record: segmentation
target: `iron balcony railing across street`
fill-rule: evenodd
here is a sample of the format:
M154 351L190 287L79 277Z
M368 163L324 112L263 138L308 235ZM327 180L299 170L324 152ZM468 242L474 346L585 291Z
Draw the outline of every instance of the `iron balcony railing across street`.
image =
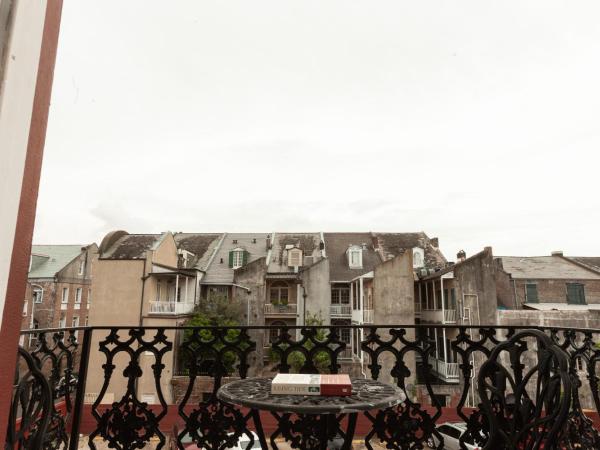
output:
M305 327L92 327L24 331L24 335L34 335L31 347L19 347L11 413L8 425L6 448L52 449L103 448L127 449L142 448L184 448L220 449L233 447L242 436L253 442L256 414L222 402L215 395L220 386L235 379L293 372L351 373L355 377L367 377L397 386L407 398L401 405L360 414L356 434L368 448L416 449L431 444L444 449L443 436L435 426L451 419L465 422L466 431L459 437L465 450L468 442L485 449L549 449L600 448L600 437L594 425L599 407L600 330L490 326L473 327L429 324L400 326L380 325ZM294 448L323 448L322 426L333 422L309 415L271 414L261 420L274 448L283 441ZM436 341L428 337L434 327L452 337L446 350L454 355L451 371L446 365L445 375L457 378L460 383L449 385L437 376L431 360L436 354ZM343 413L333 423L340 424L327 439L343 434L346 419ZM273 336L268 348L263 347L265 336ZM456 395L447 394L453 388Z

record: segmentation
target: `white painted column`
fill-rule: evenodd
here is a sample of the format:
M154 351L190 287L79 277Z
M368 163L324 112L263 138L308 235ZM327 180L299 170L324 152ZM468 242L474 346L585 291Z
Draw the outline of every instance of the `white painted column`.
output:
M444 296L443 283L443 279L444 278L440 277L440 292L441 296L442 314L442 323L446 323L445 318L445 309L444 300L445 302Z
M179 282L179 276L177 273L176 277L175 294L174 302L176 303L178 302L178 298Z
M188 278L186 275L185 280L185 303L189 302L188 301Z

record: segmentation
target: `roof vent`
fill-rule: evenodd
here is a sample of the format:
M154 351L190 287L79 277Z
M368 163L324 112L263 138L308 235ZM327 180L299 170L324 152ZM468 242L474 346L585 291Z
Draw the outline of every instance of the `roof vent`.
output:
M562 250L558 250L560 251L555 251L551 252L551 256L556 256L560 257L564 256Z

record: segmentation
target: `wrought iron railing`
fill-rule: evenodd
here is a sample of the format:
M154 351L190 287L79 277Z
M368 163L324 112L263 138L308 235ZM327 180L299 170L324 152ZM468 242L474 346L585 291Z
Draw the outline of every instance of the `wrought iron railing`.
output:
M253 414L217 400L216 390L230 380L280 372L348 372L360 377L369 377L396 385L406 394L406 401L395 407L362 415L359 420L368 431L361 435L368 449L380 442L385 448L420 449L429 443L440 450L444 447L443 438L435 426L450 419L465 421L467 430L460 438L463 450L469 442L486 449L545 449L600 448L600 437L593 424L599 407L600 330L547 328L435 326L456 337L449 343L456 356L461 382L451 387L456 394L450 407L444 407L440 398L449 396L449 386L438 379L428 359L435 354L435 341L426 337L433 326L368 326L292 327L237 327L197 328L103 327L28 331L36 336L30 348L20 348L6 448L76 449L83 445L96 450L99 440L112 449L142 448L152 442L158 448L188 448L189 441L197 448L220 449L253 428ZM286 415L272 418L271 433L296 448L308 448L305 431L277 422ZM350 361L343 359L349 348L341 337L342 330L351 330L351 342L359 342L358 356ZM262 345L264 335L277 328L279 333L266 352ZM584 408L593 408L595 412L584 414ZM310 418L300 415L296 424Z
M266 303L264 306L264 313L272 315L283 314L297 314L297 304L295 303L278 304Z
M336 305L330 305L330 315L333 316L351 316L352 314L352 306L348 304L340 304Z

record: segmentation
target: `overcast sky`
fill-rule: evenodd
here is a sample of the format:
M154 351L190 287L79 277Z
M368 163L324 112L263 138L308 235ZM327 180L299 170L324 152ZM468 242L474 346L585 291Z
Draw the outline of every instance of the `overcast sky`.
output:
M598 182L600 166L600 1L352 1L348 0L104 1L65 0L37 215L34 243L99 243L106 232L119 228L134 233L169 231L422 231L439 238L442 249L451 260L461 247L471 254L490 244L498 255L543 255L559 248L572 255L600 255L600 200Z

